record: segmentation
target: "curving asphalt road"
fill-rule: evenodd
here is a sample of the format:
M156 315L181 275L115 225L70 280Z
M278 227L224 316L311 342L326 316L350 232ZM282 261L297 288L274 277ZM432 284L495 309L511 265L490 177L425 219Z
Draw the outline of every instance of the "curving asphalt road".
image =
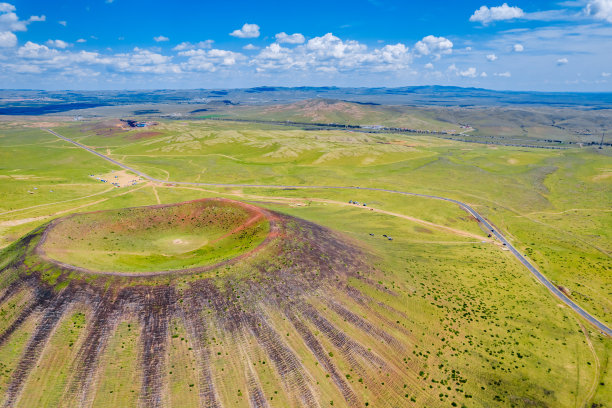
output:
M600 321L578 305L561 291L550 281L533 265L495 228L482 216L467 204L453 199L438 196L369 187L347 186L302 186L280 185L242 184L214 183L186 182L169 181L157 179L102 154L78 142L63 136L52 130L48 129L43 129L57 137L75 145L96 155L120 167L130 171L150 181L161 183L168 183L178 185L233 187L272 188L320 189L345 189L375 191L427 198L445 201L456 204L475 218L503 244L508 248L511 252L535 277L540 282L553 294L568 306L598 329L602 333L612 338L612 330L607 325Z

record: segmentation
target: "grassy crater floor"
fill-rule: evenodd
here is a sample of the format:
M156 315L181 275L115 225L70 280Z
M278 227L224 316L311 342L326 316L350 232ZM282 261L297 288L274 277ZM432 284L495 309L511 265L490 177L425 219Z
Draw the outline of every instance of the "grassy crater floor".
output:
M38 249L49 260L83 270L112 273L146 273L204 268L226 261L253 250L264 241L270 230L270 220L260 209L246 204L224 199L203 199L178 204L141 207L77 214L57 220L48 230Z

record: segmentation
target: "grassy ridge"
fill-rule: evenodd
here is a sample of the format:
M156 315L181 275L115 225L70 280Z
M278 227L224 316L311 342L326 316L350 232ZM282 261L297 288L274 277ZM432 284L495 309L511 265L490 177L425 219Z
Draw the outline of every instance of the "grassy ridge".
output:
M133 322L121 322L109 344L103 359L103 364L99 376L99 384L93 400L93 407L100 408L123 406L136 406L140 392L140 378L138 345L139 333L139 326Z
M166 395L166 403L172 406L178 406L188 408L195 408L199 406L199 388L197 366L192 348L189 343L188 338L183 324L178 319L170 323L171 338L169 346L169 351L166 369L168 373L168 391Z
M78 339L83 340L82 334L86 324L86 315L82 312L75 312L68 315L60 324L55 334L51 337L44 353L41 357L40 362L31 374L18 405L22 407L43 406L59 406L71 373L71 368L80 344Z

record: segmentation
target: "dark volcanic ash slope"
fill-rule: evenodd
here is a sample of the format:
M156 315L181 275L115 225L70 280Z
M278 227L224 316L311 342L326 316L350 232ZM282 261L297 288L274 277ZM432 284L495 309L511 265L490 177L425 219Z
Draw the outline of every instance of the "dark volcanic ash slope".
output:
M232 263L223 263L212 269L187 273L134 277L82 273L45 260L35 252L46 226L34 231L4 251L0 259L0 306L4 307L25 298L17 309L5 316L0 334L0 354L16 342L16 335L27 322L35 323L15 361L0 361L3 371L0 386L3 407L22 405L29 382L37 380L33 374L53 350L51 338L59 334L58 327L76 310L85 310L86 323L67 361L62 361L68 368L66 378L42 392L55 398L54 406L92 406L108 406L100 396L104 362L114 358L109 345L121 322L134 322L139 329L137 351L137 402L142 407L189 406L179 398L182 392L194 392L193 406L213 407L236 406L329 406L332 400L336 406L412 406L412 395L422 404L428 401L417 373L420 368L408 362L413 343L410 333L394 323L402 313L366 295L364 288L394 297L394 293L375 283L376 270L372 268L365 252L338 234L315 224L284 215L265 211L275 226L265 245ZM173 361L173 346L180 336L174 332L179 326L189 347L181 360ZM192 382L171 377L174 365L193 365ZM177 395L170 383L185 387Z

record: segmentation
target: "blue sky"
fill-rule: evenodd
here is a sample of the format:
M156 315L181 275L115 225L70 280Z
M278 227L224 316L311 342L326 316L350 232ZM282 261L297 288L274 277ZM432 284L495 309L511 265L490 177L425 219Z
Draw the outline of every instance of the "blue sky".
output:
M77 89L231 88L266 85L285 86L400 86L433 84L481 87L495 89L558 91L612 91L612 0L530 1L431 1L350 0L294 2L280 1L169 1L109 0L18 1L0 2L0 88Z

